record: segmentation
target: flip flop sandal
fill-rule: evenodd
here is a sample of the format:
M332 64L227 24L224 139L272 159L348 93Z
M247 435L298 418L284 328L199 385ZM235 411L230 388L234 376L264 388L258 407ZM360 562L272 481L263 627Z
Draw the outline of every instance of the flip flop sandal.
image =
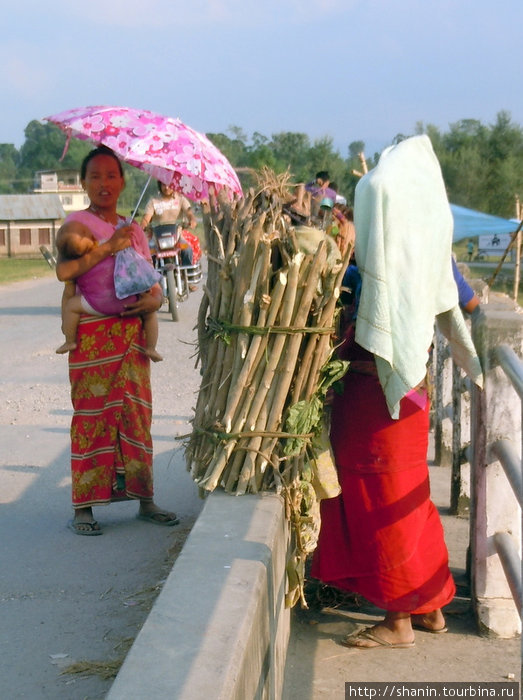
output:
M448 628L449 627L445 626L443 628L435 629L431 629L420 624L415 624L417 623L412 622L412 628L418 630L423 631L434 634L442 634L448 632Z
M74 520L70 520L67 525L69 529L73 532L78 535L85 536L96 536L104 534L97 521L85 522L75 522ZM88 529L80 529L79 526L83 527Z
M350 635L341 640L341 644L350 648L365 649L370 649L385 648L389 649L410 648L415 647L415 641L409 642L396 643L388 642L371 631L372 628L367 628L354 635ZM367 640L373 642L374 644L368 646L359 644L356 642L359 640Z
M174 518L168 518L171 514L166 511L156 511L151 513L141 514L136 515L138 519L153 523L164 526L172 526L176 525L180 522L178 517L173 513Z

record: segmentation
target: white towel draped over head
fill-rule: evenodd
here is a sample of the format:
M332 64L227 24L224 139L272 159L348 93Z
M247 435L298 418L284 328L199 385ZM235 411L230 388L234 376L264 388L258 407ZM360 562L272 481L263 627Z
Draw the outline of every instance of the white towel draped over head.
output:
M398 418L400 399L424 379L429 348L433 337L435 318L442 313L442 330L449 338L455 358L472 379L481 384L481 368L469 333L458 304L458 294L451 267L453 220L439 164L428 137L423 135L407 139L383 152L376 168L363 177L356 188L354 215L356 231L355 256L362 278L361 296L356 326L356 341L376 356L376 364L391 416Z

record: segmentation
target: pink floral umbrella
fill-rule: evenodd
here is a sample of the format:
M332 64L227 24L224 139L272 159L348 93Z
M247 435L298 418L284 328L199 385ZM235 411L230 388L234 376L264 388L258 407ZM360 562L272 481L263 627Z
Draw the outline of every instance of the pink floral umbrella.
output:
M181 120L163 116L149 111L122 107L92 106L74 109L44 118L62 129L68 136L66 149L71 136L109 147L125 162L138 168L195 201L209 198L209 190L211 186L218 190L224 187L242 197L242 189L236 173L227 159L207 137L184 124Z

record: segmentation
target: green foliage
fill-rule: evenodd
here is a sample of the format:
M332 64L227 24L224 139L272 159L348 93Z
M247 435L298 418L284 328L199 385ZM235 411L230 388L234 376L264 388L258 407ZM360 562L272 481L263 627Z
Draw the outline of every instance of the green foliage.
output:
M436 127L429 125L420 131L430 137L441 165L450 201L457 204L511 219L515 214L515 196L523 197L523 129L512 122L509 113L502 111L497 116L496 123L489 127L476 120L466 119L450 125L450 131L442 135Z
M11 144L0 144L0 193L9 194L16 193L16 189L18 176L19 158L18 150Z
M67 139L65 133L54 125L33 120L27 126L25 130L25 141L20 150L20 167L30 171L33 173L40 170L48 170L60 167L66 169L79 167L79 163L92 147L86 142L72 137L63 161L60 161Z
M19 151L11 144L0 144L0 193L26 193L33 190L35 172L42 170L67 169L79 169L83 159L92 148L92 143L71 137L64 159L61 160L67 140L66 134L55 125L32 120L25 129L25 141ZM124 164L126 187L120 199L122 213L129 213L134 209L148 176L140 170ZM156 182L152 182L148 192L156 192Z
M119 211L124 215L130 215L134 210L145 186L148 180L148 174L138 169L123 163L126 186L120 197L119 202ZM143 213L146 204L150 196L156 195L158 191L157 181L153 178L148 186L145 194L142 198L137 215L138 220Z
M66 136L59 128L54 125L33 120L27 126L25 130L25 141L19 152L19 156L16 186L13 188L15 192L24 193L31 191L34 185L34 176L37 171L44 170L78 168L80 163L92 146L85 142L77 139L71 139L68 150L63 160L60 161L66 142Z
M226 157L235 167L241 167L247 165L249 159L246 157L247 147L243 138L238 138L243 135L237 131L235 126L231 128L234 130L234 138L231 138L222 133L210 133L206 135L211 141Z
M464 119L452 124L445 134L433 125L417 122L413 131L417 134L426 133L430 138L440 162L451 202L505 217L514 217L514 203L516 194L523 200L523 129L513 122L508 112L500 111L493 125L485 125L474 119ZM239 126L231 126L227 133L209 133L208 137L224 154L238 171L243 187L248 188L254 181L251 173L267 165L278 174L290 170L291 182L309 182L318 170L327 170L350 205L362 169L359 154L365 152L365 143L359 139L350 142L346 154L342 155L335 149L331 137L325 136L312 142L307 134L299 132L277 132L268 137L256 131L250 139ZM64 160L60 161L66 140L64 133L55 126L34 120L26 126L24 145L18 150L11 144L0 144L0 193L31 192L35 172L39 170L66 168L79 168L81 161L92 146L87 142L72 138ZM120 201L123 213L132 211L148 177L137 169L124 166L127 185ZM368 170L375 166L380 154L365 154ZM152 183L143 201L156 189L156 184ZM405 134L397 134L392 143L405 138Z
M286 431L300 437L287 438L283 453L287 456L299 455L308 440L307 435L311 434L317 437L320 435L322 427L323 409L327 393L330 387L341 380L348 368L349 362L337 359L329 359L321 369L319 383L316 391L309 400L301 400L291 406L288 411L285 426Z
M287 431L304 437L295 437L287 439L284 449L285 456L292 456L300 454L307 441L306 436L317 431L321 423L323 412L323 402L317 395L313 395L309 401L302 400L290 407L287 415L286 426Z

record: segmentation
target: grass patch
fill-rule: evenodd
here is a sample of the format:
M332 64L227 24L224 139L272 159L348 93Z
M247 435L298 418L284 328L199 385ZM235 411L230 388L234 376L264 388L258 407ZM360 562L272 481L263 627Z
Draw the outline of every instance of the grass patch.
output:
M507 295L511 298L514 298L514 266L507 265L500 271L496 277L492 286L490 287L492 291L503 293ZM471 275L476 278L480 278L487 282L490 280L494 272L494 268L485 269L479 267L471 269ZM521 286L521 278L520 281L517 298L517 302L519 306L523 306L523 292Z
M514 291L514 280L515 266L508 259L500 271L497 275L492 286L490 287L492 291L506 294L513 299ZM485 265L476 262L469 266L469 274L471 279L481 279L485 282L488 283L492 276L498 263L500 258L492 256L489 260L490 265ZM464 261L467 264L466 255L463 251L463 246L459 247L454 244L453 249L457 256L458 262ZM520 282L517 302L519 306L523 306L523 292L520 277Z
M55 273L44 259L0 258L0 284L7 284L19 281L54 276Z
M506 264L495 277L494 284L489 288L494 292L499 292L508 296L512 299L514 298L514 265ZM488 283L494 273L495 267L491 266L474 264L469 267L470 279L480 279ZM518 295L518 302L519 306L523 306L523 292L521 288L521 279L520 281Z

